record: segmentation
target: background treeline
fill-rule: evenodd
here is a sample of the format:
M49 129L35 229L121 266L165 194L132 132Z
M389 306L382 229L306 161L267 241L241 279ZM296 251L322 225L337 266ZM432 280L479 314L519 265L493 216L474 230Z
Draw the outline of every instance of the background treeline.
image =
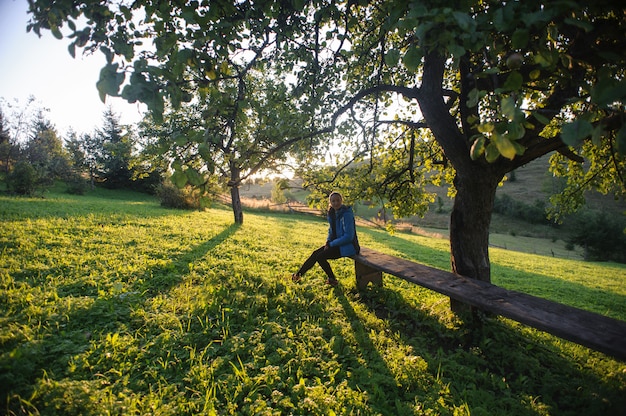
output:
M102 127L95 128L93 132L80 134L70 131L66 137L61 137L54 125L47 117L44 109L37 109L31 117L24 109L16 119L9 119L0 109L0 178L5 182L7 192L17 195L41 195L57 180L65 182L69 193L82 194L98 185L112 189L126 189L150 193L155 193L161 184L165 170L165 165L150 157L142 143L135 127L120 124L120 117L109 108L104 112Z
M585 259L595 261L614 261L626 264L626 219L622 216L615 216L603 211L584 209L571 215L566 219L568 234L567 241L570 248L576 245L581 246L584 250ZM546 203L540 200L536 200L531 204L517 200L506 194L496 196L494 207L494 213L521 220L531 224L557 226L546 218Z

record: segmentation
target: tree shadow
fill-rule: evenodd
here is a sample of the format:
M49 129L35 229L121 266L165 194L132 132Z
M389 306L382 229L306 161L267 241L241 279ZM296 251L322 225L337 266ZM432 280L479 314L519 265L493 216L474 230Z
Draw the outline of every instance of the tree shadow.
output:
M604 379L588 371L542 335L533 338L495 317L484 317L479 323L469 317L456 328L448 328L427 313L415 308L397 291L388 288L371 286L359 294L358 301L379 318L384 320L400 335L403 342L409 345L428 362L429 370L434 374L441 373L458 400L464 400L471 409L481 409L483 404L478 395L466 394L467 389L475 391L479 390L488 395L503 395L503 409L507 408L506 400L513 402L520 399L536 397L563 414L624 414L626 410L626 397L618 392L624 389L619 376ZM557 383L572 386L571 380L580 380L578 391L562 391ZM536 414L529 408L529 414ZM467 367L459 372L459 367Z
M374 414L414 414L414 409L408 404L414 401L415 393L407 390L397 379L405 375L395 375L384 358L379 351L371 336L371 329L363 322L353 307L350 300L342 287L339 286L333 290L343 310L357 344L352 346L352 359L344 364L346 374L357 370L353 367L354 363L359 361L358 358L362 358L365 364L361 364L359 382L349 380L351 387L358 391L362 390L368 392L368 402ZM419 383L420 387L426 389L419 394L438 397L439 386L435 384L427 386L423 383ZM375 298L365 294L366 299L360 298L363 293L355 289L347 293L357 298L357 302L361 301L364 305L371 304L365 300ZM440 331L444 330L436 319L424 317L434 327L440 326ZM376 306L372 311L377 315L387 312ZM332 333L340 333L343 328L333 327ZM415 322L412 326L417 329L423 325Z
M133 290L143 293L148 296L154 296L160 293L164 293L169 291L175 286L182 282L182 277L190 272L190 266L203 257L209 252L231 237L240 228L240 224L233 223L222 231L205 242L196 246L190 250L171 259L171 261L168 265L161 267L154 267L145 273L150 276L142 282L134 286Z
M162 267L154 267L144 271L146 279L140 279L134 284L129 286L129 291L114 294L110 293L100 296L97 286L85 286L85 282L66 283L56 287L57 296L61 298L70 296L74 298L71 312L60 312L52 315L40 317L41 322L35 325L40 329L35 339L26 340L27 335L12 341L13 345L3 344L3 350L12 352L0 355L0 396L8 401L0 407L12 408L24 406L17 397L29 397L36 385L36 380L42 378L61 378L69 370L71 358L87 350L93 339L105 339L102 335L123 333L133 326L133 311L148 299L169 291L182 282L182 276L190 272L190 266L233 235L240 228L238 224L232 224L208 240L171 259L169 265ZM26 270L14 276L15 280L22 279L22 284L33 287L40 283L31 274L33 270Z

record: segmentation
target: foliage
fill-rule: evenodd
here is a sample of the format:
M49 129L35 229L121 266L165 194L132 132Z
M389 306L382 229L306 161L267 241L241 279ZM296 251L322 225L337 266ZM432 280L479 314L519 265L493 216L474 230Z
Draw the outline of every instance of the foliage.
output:
M327 227L322 220L305 216L250 213L244 226L233 225L228 209L182 212L163 209L154 199L144 195L99 189L81 197L57 193L46 199L0 198L0 219L2 223L0 269L0 407L9 414L202 414L328 414L594 415L617 414L626 406L624 363L501 318L489 318L480 332L450 313L445 297L386 275L384 287L355 291L353 264L347 259L332 262L341 284L335 290L323 286L323 273L315 268L300 285L292 283L288 276L323 238ZM509 289L522 290L625 320L624 266L581 262L493 250L494 280ZM361 227L359 237L366 246L442 268L448 267L448 241L398 233L392 237L383 231Z
M585 258L594 261L614 261L626 263L626 219L608 215L604 212L593 213L591 212L586 212L580 214L575 217L575 223L573 227L573 234L570 240L571 243L579 245L583 247L585 251Z
M64 181L67 187L66 192L70 194L79 195L84 195L87 191L89 187L88 181L79 174L74 173L67 177Z
M180 188L168 181L164 181L156 187L156 195L160 200L162 206L167 208L188 209L199 209L201 206L201 197L198 190L190 186L185 186Z
M546 212L545 202L537 200L532 204L529 204L522 201L516 201L508 195L504 194L500 196L497 196L494 205L494 212L526 221L532 224L544 224L548 223Z
M4 172L8 172L11 159L12 148L10 130L2 108L0 108L0 171Z
M132 188L132 175L131 166L135 141L132 130L129 126L121 126L119 117L109 107L104 113L104 123L102 128L95 131L93 139L95 146L90 150L94 151L95 161L97 168L97 175L104 186L112 189L127 188Z
M7 175L6 179L7 185L9 190L19 195L34 195L40 184L40 178L35 168L29 163L25 161L21 161L16 163L16 164L12 171Z
M52 123L46 117L43 110L39 110L36 116L31 123L31 132L24 146L23 152L23 156L36 170L41 182L49 186L52 184L55 179L61 179L67 177L71 172L70 160L67 151L63 148L63 143Z
M288 186L288 180L276 180L272 188L271 192L271 196L270 198L273 203L278 204L283 204L288 201L287 196L285 190Z

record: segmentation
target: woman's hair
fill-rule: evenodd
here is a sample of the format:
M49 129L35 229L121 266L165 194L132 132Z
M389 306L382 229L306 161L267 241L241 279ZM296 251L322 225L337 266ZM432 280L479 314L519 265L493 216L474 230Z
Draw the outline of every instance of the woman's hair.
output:
M336 191L332 191L334 192L331 192L329 196L329 201L334 195L338 195L343 201L343 196L338 192Z
M335 211L331 204L330 205L330 200L333 196L338 195L341 199L343 202L343 197L339 192L335 191L331 192L328 198L329 200L328 212L329 214L334 216Z

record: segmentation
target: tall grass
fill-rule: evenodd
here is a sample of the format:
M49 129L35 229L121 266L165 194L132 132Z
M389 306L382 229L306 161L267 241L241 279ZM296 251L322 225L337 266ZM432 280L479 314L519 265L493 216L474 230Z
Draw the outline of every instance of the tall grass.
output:
M626 368L622 362L501 318L488 318L481 329L450 314L446 297L387 276L384 287L355 290L353 266L347 258L332 263L341 283L333 289L324 286L322 272L315 267L299 285L291 282L288 276L324 238L327 226L319 219L298 215L246 212L244 226L233 226L230 209L218 207L200 213L165 210L149 197L102 190L84 197L54 194L45 199L0 198L2 233L0 237L0 411L9 414L279 414L578 415L620 414L626 409ZM495 283L626 320L625 293L626 267L556 259L495 249L491 253ZM450 264L446 240L361 228L361 244L447 270Z

